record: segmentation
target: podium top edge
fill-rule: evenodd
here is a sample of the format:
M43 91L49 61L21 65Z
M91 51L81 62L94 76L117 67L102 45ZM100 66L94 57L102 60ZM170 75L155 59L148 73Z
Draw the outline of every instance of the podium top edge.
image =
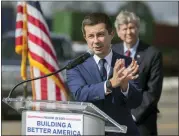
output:
M88 102L84 102L70 101L63 101L49 100L36 100L21 98L10 98L6 97L8 98L3 98L3 100L2 101L6 103L13 102L39 102L48 103L52 103L67 104L74 104L83 105L87 105L90 106L88 105L92 106L93 104Z

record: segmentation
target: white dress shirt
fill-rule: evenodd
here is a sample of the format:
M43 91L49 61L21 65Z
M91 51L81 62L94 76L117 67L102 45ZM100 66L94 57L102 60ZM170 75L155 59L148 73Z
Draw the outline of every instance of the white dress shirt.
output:
M107 80L109 77L109 75L111 67L112 57L113 56L112 49L109 54L104 58L106 61L105 65L104 66L107 72ZM101 58L94 54L94 56L93 57L95 61L98 66L99 70L100 68L99 61ZM129 84L128 85L127 91L123 92L122 90L120 91L127 97L128 94ZM104 87L104 91L106 92L104 92L106 95L107 90L106 86L106 82L105 80Z

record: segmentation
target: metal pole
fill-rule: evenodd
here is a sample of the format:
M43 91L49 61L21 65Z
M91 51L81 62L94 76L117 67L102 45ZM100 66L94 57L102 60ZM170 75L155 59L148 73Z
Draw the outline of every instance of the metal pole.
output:
M23 95L25 99L26 99L28 95L27 92L27 83L23 83L23 89L24 87Z

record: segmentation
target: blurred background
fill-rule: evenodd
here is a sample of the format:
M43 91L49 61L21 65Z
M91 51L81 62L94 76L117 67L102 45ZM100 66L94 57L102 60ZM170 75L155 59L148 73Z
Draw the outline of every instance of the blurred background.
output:
M179 35L178 20L179 20L178 11L178 2L142 2L138 1L126 2L104 2L100 1L96 2L72 1L65 2L56 1L52 2L40 2L41 6L43 12L51 33L52 42L55 48L60 65L63 66L64 62L87 51L87 46L83 38L81 30L81 22L86 14L92 12L104 12L108 14L113 22L114 23L115 18L120 11L124 9L127 9L136 13L141 18L140 39L158 48L162 51L163 55L164 73L163 92L159 104L160 114L159 112L158 125L159 135L178 135L178 86L179 64L179 43L178 39ZM2 63L2 84L1 88L2 94L1 98L6 97L15 84L21 81L20 74L20 62L21 58L15 52L15 37L16 9L17 2L7 1L1 1L1 43L2 57L1 55ZM4 104L2 103L2 135L20 134L21 131L20 116L13 110ZM13 97L22 97L22 88L19 88ZM111 43L115 43L120 42L116 35ZM29 86L29 98L31 94ZM63 75L65 79L65 74L63 74ZM9 128L13 128L10 131Z

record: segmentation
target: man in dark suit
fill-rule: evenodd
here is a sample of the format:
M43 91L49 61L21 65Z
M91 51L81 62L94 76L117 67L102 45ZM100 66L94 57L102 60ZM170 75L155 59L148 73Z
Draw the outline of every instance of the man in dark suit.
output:
M111 41L114 35L112 24L109 18L106 14L102 13L92 13L85 17L82 23L82 29L84 37L87 42L89 49L93 51L94 55L89 58L83 63L70 70L67 71L67 82L68 86L76 101L85 102L91 102L102 110L120 124L128 126L127 133L129 135L139 135L137 127L131 116L131 109L135 108L140 105L142 100L142 96L139 87L137 78L138 76L137 72L138 68L137 62L133 60L122 55L120 55L111 50ZM119 133L108 133L108 135L119 135Z
M138 36L139 34L140 20L134 13L126 11L121 11L117 17L116 18L115 25L118 36L123 42L122 43L113 45L113 50L122 55L125 55L135 59L137 62L139 66L140 83L142 90L143 96L143 100L140 106L135 109L132 110L132 115L134 120L138 126L141 136L157 135L157 114L159 111L157 107L157 104L159 100L161 95L163 79L162 62L162 55L160 51L159 51L154 47L147 44L140 40Z

